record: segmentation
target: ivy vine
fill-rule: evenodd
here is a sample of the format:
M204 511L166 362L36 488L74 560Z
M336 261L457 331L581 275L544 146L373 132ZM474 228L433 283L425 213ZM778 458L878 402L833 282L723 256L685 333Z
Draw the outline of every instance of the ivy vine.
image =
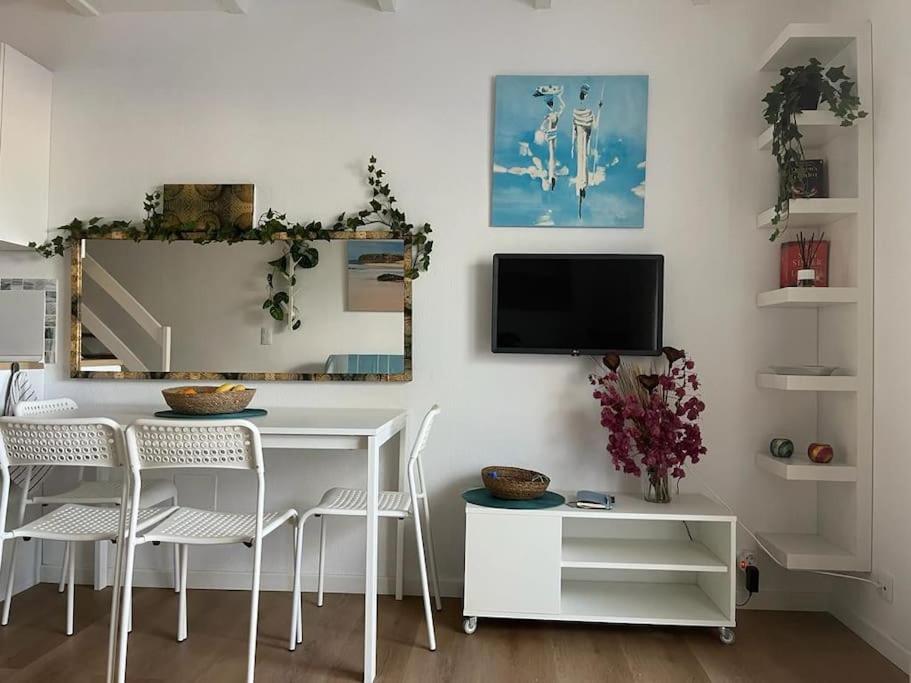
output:
M840 121L842 126L852 126L856 120L868 116L865 111L860 110L861 101L855 93L856 83L846 75L844 66L825 68L818 59L812 57L807 65L780 69L781 80L774 85L762 101L766 104L764 115L766 122L773 126L772 151L778 166L778 193L772 223L775 227L769 241L774 241L786 228L780 226L781 219L792 196L795 185L801 182L800 164L805 158L797 116L802 113L801 98L806 93L819 93L820 99Z
M310 243L320 240L331 241L334 232L351 232L363 230L374 230L388 233L388 239L410 239L412 252L411 266L403 273L405 277L413 280L429 269L433 242L430 236L432 229L429 223L411 224L405 213L397 207L397 201L386 178L387 174L378 166L376 157L371 156L367 168L367 179L372 195L366 207L354 213L341 213L328 229L319 221L293 222L284 214L268 208L253 228L246 230L227 224L201 228L196 224L170 225L165 223L161 209L161 192L146 193L143 205L145 216L139 224L124 220L103 221L99 216L84 220L75 218L68 224L56 229L62 233L41 244L32 242L28 245L46 258L63 255L66 250L79 244L82 239L104 237L119 232L134 241L152 240L165 241L188 240L198 244L221 242L232 244L244 241L257 241L262 244L283 242L285 246L282 256L267 262L270 270L266 277L269 294L263 306L275 320L288 322L292 329L300 328L299 312L293 305L293 289L297 283L297 268L315 268L319 262L319 251Z

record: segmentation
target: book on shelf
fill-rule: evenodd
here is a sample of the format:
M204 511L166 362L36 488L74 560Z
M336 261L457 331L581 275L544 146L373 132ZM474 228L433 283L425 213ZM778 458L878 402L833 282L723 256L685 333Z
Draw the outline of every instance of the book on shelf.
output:
M828 189L826 180L824 159L807 159L797 162L796 178L791 187L791 198L828 198Z

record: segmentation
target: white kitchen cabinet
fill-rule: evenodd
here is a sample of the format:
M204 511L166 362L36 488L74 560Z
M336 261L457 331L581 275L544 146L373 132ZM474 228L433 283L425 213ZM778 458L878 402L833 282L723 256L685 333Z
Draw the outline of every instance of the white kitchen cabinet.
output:
M12 248L26 246L30 241L41 242L46 239L48 227L48 204L52 75L50 71L6 44L0 43L0 248Z

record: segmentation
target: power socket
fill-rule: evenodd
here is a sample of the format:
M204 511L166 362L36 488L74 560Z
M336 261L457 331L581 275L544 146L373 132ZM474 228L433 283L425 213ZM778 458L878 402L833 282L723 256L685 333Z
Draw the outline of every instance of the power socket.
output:
M756 555L750 550L740 550L738 554L738 567L741 571L745 571L748 566L757 566Z
M888 603L893 603L893 589L894 579L892 575L884 573L874 573L870 577L881 586L875 587L878 596Z
M266 346L273 344L273 331L271 327L261 327L261 339L260 344Z

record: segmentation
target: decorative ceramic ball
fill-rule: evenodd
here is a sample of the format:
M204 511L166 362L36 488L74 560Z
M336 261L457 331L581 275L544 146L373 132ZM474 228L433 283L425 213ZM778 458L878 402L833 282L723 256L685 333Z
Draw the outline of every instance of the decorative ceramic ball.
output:
M820 443L811 443L808 448L808 456L811 461L815 463L822 464L828 463L833 459L834 453L832 446L830 444Z
M784 438L775 438L770 441L769 450L772 456L779 458L789 458L793 455L794 449L794 444L790 439Z

